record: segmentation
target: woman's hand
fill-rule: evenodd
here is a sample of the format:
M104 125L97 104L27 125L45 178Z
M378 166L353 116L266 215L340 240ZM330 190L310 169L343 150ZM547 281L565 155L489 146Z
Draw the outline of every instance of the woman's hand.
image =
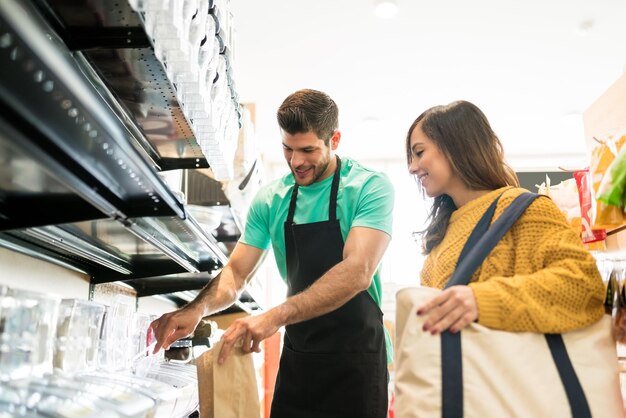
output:
M458 332L478 318L478 309L476 300L472 290L469 286L461 285L457 285L444 290L438 295L419 308L417 314L426 318L423 327L423 331L430 332L434 335L442 332L448 330L453 333Z

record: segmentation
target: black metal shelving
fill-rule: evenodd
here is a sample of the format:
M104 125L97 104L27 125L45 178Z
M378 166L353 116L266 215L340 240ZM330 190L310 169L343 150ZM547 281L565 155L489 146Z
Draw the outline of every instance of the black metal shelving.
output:
M160 171L183 168L205 168L209 166L184 115L175 95L175 88L168 78L162 65L156 57L151 44L143 28L141 17L131 9L127 1L93 0L88 1L64 0L38 0L34 3L54 26L56 32L70 50L92 84L97 86L102 95L116 112L135 133L138 145L142 147Z
M122 280L134 287L140 296L198 290L213 279L227 260L230 245L219 242L220 236L204 229L157 173L164 170L207 168L207 163L176 100L173 88L155 57L138 15L125 2L55 0L26 2L14 0L3 0L0 4L0 245L87 273L93 284Z

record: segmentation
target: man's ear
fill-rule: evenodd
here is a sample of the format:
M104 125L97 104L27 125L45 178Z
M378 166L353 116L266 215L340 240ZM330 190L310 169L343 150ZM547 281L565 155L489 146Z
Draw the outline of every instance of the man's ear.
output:
M329 142L330 144L331 150L336 150L339 144L341 138L341 134L340 131L336 130L331 137Z

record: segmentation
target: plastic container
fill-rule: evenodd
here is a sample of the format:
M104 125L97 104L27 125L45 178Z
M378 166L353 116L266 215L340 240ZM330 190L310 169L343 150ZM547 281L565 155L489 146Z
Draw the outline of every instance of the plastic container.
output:
M134 307L129 304L120 301L116 301L111 305L106 307L100 340L98 362L98 368L109 372L113 371L126 370L131 368L132 348L131 350L132 341L130 334L134 311Z
M60 306L56 334L53 362L53 367L66 373L82 371L95 370L98 364L98 349L105 310L104 305L89 301L76 299L62 299Z
M110 412L117 416L125 418L152 418L156 409L156 401L145 394L111 380L105 382L86 379L76 380L56 375L43 379L28 380L26 387L30 392L54 396L75 401L79 399L87 399L100 410Z
M154 418L170 418L175 416L174 412L180 396L180 390L172 386L156 380L129 374L119 373L112 373L92 372L92 373L75 375L75 379L81 381L112 382L129 387L133 390L145 394L155 400L157 406Z
M31 376L41 376L52 371L52 360L54 340L56 329L60 298L32 292L13 289L4 289L4 295L0 296L0 381L10 381Z

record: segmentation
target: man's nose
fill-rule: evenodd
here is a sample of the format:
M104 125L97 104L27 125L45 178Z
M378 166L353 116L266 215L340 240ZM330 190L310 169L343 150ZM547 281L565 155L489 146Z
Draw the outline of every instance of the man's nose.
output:
M294 151L291 156L291 165L294 167L296 167L302 164L303 160L301 153Z

